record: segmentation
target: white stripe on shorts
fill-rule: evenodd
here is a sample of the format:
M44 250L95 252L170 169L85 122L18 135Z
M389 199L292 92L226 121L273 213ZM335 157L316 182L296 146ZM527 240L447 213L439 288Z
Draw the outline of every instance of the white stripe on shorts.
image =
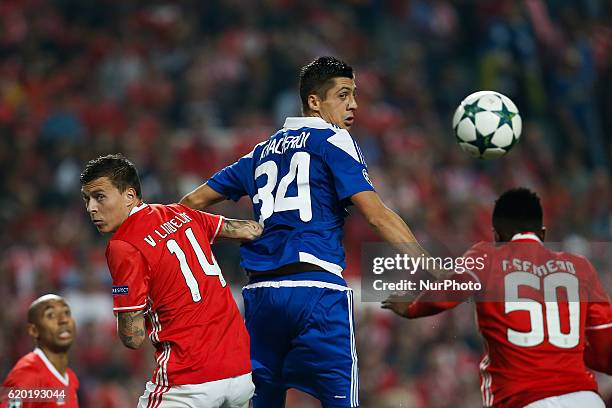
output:
M351 407L355 407L359 406L359 398L358 365L357 354L355 342L353 319L353 300L352 291L347 291L348 307L348 314L350 334L350 347L352 360L351 373L351 386L350 397Z
M250 284L246 285L243 289L252 289L264 287L274 288L289 287L314 287L330 289L338 290L343 291L350 291L350 288L337 284L319 281L305 281L282 280L280 281L264 281Z

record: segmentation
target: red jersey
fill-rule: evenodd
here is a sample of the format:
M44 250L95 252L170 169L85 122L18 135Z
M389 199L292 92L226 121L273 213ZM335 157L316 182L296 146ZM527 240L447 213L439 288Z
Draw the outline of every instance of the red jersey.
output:
M456 276L455 280L479 282L481 287L477 297L476 308L478 324L486 344L486 353L480 364L482 396L484 407L520 407L544 398L580 391L597 391L597 382L584 364L585 331L612 327L612 307L591 263L583 257L565 252L556 252L546 249L535 234L517 234L511 244L496 246L489 243L480 243L471 248L463 257L483 260L484 267ZM408 315L414 317L431 314L431 308L448 309L461 302L437 302L432 305L414 302L409 306ZM421 300L429 294L421 294Z
M8 399L9 403L5 400L0 403L0 407L45 408L57 407L66 408L78 408L77 390L79 386L79 382L74 372L68 367L65 375L61 375L49 360L41 349L37 348L32 352L28 353L20 359L9 373L3 385L7 390L11 388L16 395L24 395L29 396L27 391L39 391L41 398L34 400L30 398L21 398ZM50 390L57 390L61 393L53 394Z
M156 349L157 366L150 381L163 386L203 383L245 374L251 371L249 352L249 336L229 288L224 279L210 248L224 221L222 217L194 210L179 204L165 205L142 205L134 209L108 242L106 255L113 282L114 312L146 310L149 337Z

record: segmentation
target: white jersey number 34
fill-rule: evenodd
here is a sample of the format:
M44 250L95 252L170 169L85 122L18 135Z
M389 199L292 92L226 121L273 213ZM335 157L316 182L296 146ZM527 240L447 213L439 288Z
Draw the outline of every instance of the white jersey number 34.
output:
M278 168L274 161L268 161L258 166L255 170L254 177L256 179L263 175L267 176L266 184L262 187L258 188L258 193L254 196L252 200L255 205L261 203L259 223L263 225L265 221L275 212L279 212L291 210L298 210L301 221L307 222L312 219L312 211L309 180L310 156L308 152L296 152L291 159L288 173L279 181L275 196L273 193L277 186ZM297 178L297 196L291 197L286 196L289 185Z

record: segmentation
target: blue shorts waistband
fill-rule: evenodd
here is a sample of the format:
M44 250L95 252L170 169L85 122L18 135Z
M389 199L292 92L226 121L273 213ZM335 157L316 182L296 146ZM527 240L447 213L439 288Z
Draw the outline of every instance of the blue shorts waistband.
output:
M335 284L347 287L346 281L341 277L330 272L322 271L313 271L309 272L301 272L283 275L273 275L251 276L249 280L249 284L267 281L283 281L287 280L302 281L317 281Z

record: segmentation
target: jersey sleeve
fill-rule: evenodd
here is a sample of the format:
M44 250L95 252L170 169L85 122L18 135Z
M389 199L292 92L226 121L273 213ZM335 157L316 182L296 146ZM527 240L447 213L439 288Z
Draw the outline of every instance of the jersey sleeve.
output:
M141 252L129 243L118 240L110 240L106 254L108 266L112 277L113 285L112 291L113 297L113 312L124 312L135 311L145 309L147 301L149 277L148 270L148 265Z
M586 260L590 277L588 285L589 291L589 301L587 305L586 325L584 329L589 330L605 329L612 328L612 307L610 300L598 278L597 273L591 263Z
M8 375L3 384L4 392L0 392L0 408L11 408L15 407L24 408L30 408L35 406L35 403L27 401L17 398L9 399L7 394L9 388L15 388L19 389L26 388L36 388L41 387L45 384L40 380L40 370L30 366L31 367L26 367L14 368Z
M355 194L365 191L375 191L368 174L366 165L360 150L356 143L347 131L343 129L334 134L322 143L322 155L323 159L332 172L335 183L335 189L340 201L348 198Z
M40 371L33 367L22 367L20 368L14 368L9 374L6 378L3 384L4 387L35 387L43 385L40 380Z
M253 151L244 156L234 163L228 166L216 173L207 181L207 185L217 192L234 201L238 201L243 196L248 194L248 187L249 179L253 179L252 168L252 160Z

